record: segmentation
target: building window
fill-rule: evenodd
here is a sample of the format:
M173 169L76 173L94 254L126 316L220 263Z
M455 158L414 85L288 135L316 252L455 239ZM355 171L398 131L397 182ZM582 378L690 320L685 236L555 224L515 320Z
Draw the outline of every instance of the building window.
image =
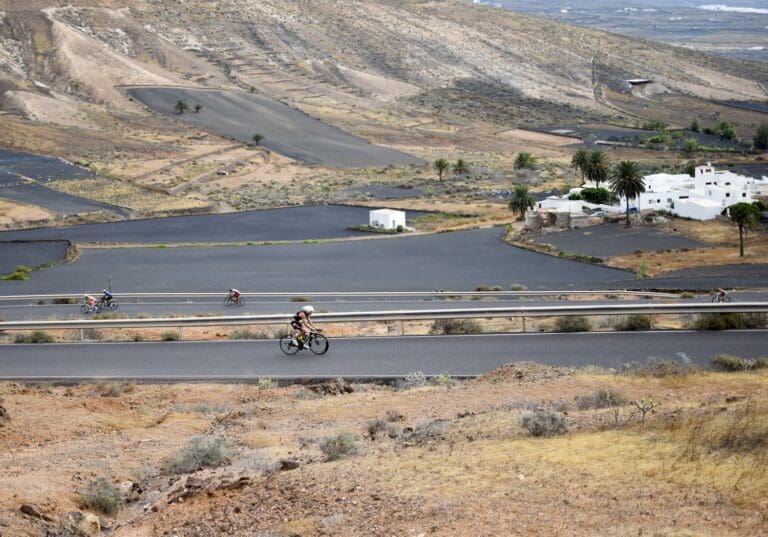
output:
M726 187L727 186L729 186L732 184L729 182L725 182Z
M687 196L679 196L679 199L689 199L689 196L685 195Z
M747 194L746 196L746 193L742 193L742 197L745 198L746 198Z
M726 197L730 197L730 193L726 193L725 196Z
M711 182L706 182L705 185L711 185Z

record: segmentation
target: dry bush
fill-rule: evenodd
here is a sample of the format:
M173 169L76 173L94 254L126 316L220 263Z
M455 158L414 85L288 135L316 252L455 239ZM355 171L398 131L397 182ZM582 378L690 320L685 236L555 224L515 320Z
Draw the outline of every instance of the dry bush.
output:
M519 424L528 431L531 436L538 437L549 437L567 433L566 418L564 414L548 409L539 409L523 413L519 418Z
M600 390L591 395L583 396L576 396L575 399L577 406L579 410L598 409L619 406L623 406L629 403L629 400L621 393L611 390Z
M435 321L435 322L430 329L430 334L442 334L446 335L465 334L477 334L483 332L483 328L479 321L471 319L443 319Z
M570 333L575 332L588 332L592 330L592 324L590 320L583 316L569 316L567 317L559 317L555 323L556 330L559 332L566 332Z
M119 505L120 499L117 487L111 484L108 480L102 478L91 483L85 491L79 495L79 502L83 507L95 510L110 515L116 514L119 510Z
M654 325L650 316L641 314L635 314L627 317L618 322L614 325L614 329L618 331L644 331L651 330Z
M220 436L197 436L192 439L189 444L163 461L162 466L164 473L172 475L195 472L204 468L216 467L227 464L235 453L235 449L230 440Z
M328 436L321 439L318 444L319 448L323 452L326 461L334 461L357 452L357 443L355 438L350 432L343 432L336 435Z

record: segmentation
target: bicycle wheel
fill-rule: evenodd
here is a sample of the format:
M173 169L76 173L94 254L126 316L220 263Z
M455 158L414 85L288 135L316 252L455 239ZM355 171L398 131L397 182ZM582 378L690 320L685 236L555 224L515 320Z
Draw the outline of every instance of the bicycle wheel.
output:
M240 297L239 297L237 302L236 303L237 306L239 307L243 307L245 304L245 300L242 296Z
M312 338L309 343L309 347L312 352L317 355L321 355L327 352L329 345L328 341L326 337L320 334L313 334Z
M299 349L299 347L293 343L293 338L290 336L285 336L280 339L280 347L281 351L288 355L293 355L297 353Z
M91 313L91 309L88 305L84 304L82 304L80 309L81 313L85 315Z
M729 296L727 296L722 299L723 302L728 302L729 304L732 300L733 299Z
M117 302L114 300L110 301L110 302L105 304L106 309L115 310L119 307Z
M234 302L233 302L232 298L228 296L228 297L225 298L223 302L223 305L228 307L229 306L233 305Z

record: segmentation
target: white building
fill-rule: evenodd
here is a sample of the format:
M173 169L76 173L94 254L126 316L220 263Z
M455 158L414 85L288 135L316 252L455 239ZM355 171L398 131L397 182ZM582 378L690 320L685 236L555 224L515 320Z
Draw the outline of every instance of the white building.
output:
M384 229L396 230L400 225L404 230L406 226L406 215L405 211L386 209L381 209L377 210L371 210L369 213L369 226Z
M644 177L646 191L640 195L639 205L636 200L636 209L666 210L679 216L699 220L713 219L722 213L727 206L742 202L751 203L755 197L768 187L768 178L758 179L739 175L728 171L717 171L710 164L695 168L695 176L691 177L687 174L655 174ZM622 206L627 201L622 200Z

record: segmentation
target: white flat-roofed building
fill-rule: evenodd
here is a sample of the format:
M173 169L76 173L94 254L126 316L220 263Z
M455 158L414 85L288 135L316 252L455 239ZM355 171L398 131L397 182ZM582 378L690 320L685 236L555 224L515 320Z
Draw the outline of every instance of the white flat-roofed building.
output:
M379 209L369 211L369 226L379 228L393 230L397 230L400 225L402 230L406 228L406 215L405 211L386 209Z

